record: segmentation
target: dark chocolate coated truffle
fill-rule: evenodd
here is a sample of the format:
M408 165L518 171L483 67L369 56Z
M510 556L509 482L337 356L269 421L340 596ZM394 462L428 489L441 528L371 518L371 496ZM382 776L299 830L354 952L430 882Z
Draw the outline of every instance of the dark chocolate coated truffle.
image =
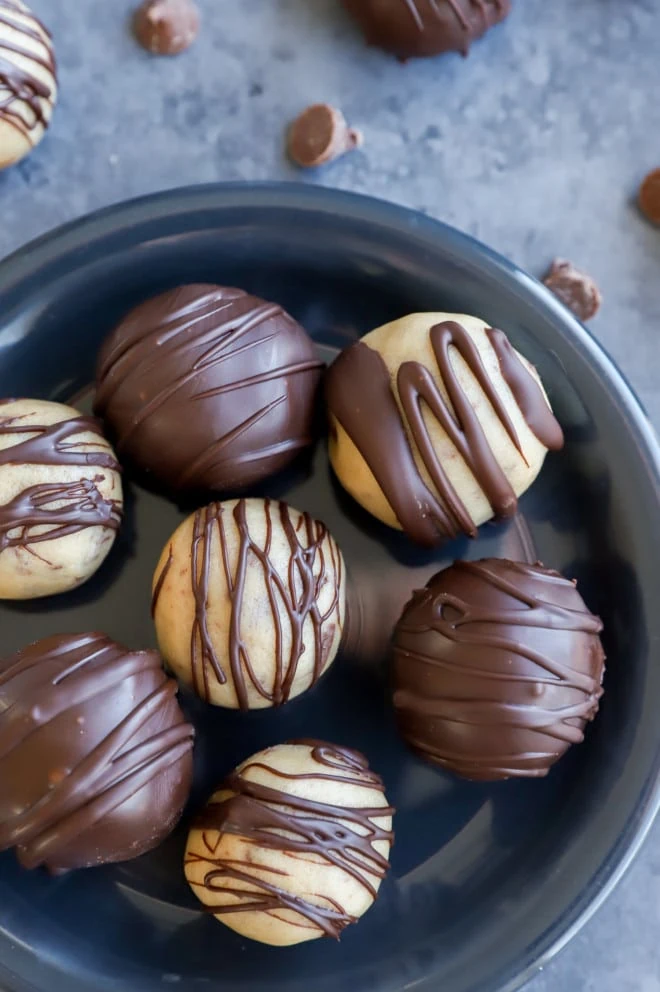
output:
M602 626L600 619L589 612L574 583L556 571L501 559L487 559L476 562L459 561L434 576L423 590L415 592L396 627L394 637L394 702L402 736L423 758L472 780L496 780L511 777L543 777L572 744L582 742L586 723L593 719L598 709L605 657L599 636Z
M15 847L21 864L28 869L43 865L53 872L133 859L158 845L174 829L188 797L192 778L193 727L186 723L176 698L176 683L166 676L155 651L130 652L100 633L49 636L0 662L0 851Z
M95 408L115 436L117 454L147 473L170 491L224 491L246 487L282 468L312 441L315 399L322 367L312 342L302 327L277 304L265 302L238 289L209 285L189 285L162 294L135 308L108 337L99 355Z
M435 55L453 50L466 55L472 42L478 39L493 26L504 19L510 12L510 0L343 0L344 5L358 22L368 43L392 53L402 59Z

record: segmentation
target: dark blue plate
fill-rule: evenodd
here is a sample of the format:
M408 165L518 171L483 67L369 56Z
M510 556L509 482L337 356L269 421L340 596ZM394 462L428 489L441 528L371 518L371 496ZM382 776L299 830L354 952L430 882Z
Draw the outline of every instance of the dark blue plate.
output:
M0 856L0 979L9 989L78 992L170 990L240 992L386 992L410 987L458 992L515 988L574 933L619 879L647 832L658 805L660 664L660 451L644 412L610 360L585 330L535 281L469 238L422 216L381 202L311 187L235 185L173 192L110 208L31 245L0 265L0 393L85 401L99 342L125 310L149 295L184 281L232 283L283 304L313 333L326 357L374 326L414 310L468 311L504 329L539 369L568 438L565 452L550 457L512 525L484 527L477 542L458 541L438 554L421 552L362 513L333 482L324 450L264 489L324 518L342 545L360 592L365 638L345 652L316 690L278 712L243 715L214 710L186 696L183 703L199 728L193 809L232 765L262 746L300 736L324 737L362 749L385 779L388 796L398 808L391 874L375 907L337 943L323 940L284 950L247 943L200 912L180 870L186 822L162 848L128 865L75 873L55 880L19 869L11 852ZM602 711L587 738L545 780L476 786L425 766L407 752L394 733L387 691L385 631L410 591L450 558L490 555L537 556L578 579L586 601L605 619L608 666ZM181 513L167 502L129 483L127 524L101 573L81 590L56 599L0 606L3 653L50 633L101 628L134 648L154 642L148 607L151 574L160 550Z

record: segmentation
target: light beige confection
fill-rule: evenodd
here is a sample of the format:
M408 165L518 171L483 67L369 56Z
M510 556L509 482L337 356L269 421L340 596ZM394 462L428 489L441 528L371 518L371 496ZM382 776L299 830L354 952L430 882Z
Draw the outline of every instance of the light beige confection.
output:
M49 124L57 97L57 83L56 62L50 33L21 0L0 0L0 169L16 163L31 151L41 140Z
M242 499L207 505L184 521L166 544L155 572L153 611L160 651L173 673L210 703L231 708L254 709L280 705L311 687L333 662L340 643L345 620L346 575L342 554L324 524L280 502L257 499Z
M287 946L323 936L339 937L344 928L358 919L372 906L389 865L394 809L387 804L382 780L369 769L366 758L358 752L319 741L299 741L268 748L244 762L217 791L189 834L185 857L185 876L198 898L214 911L215 918L242 935L271 945Z
M341 484L366 509L389 526L405 530L417 542L431 546L463 533L475 536L477 527L494 516L505 517L516 513L517 497L531 485L541 468L548 449L562 447L563 437L535 368L512 347L503 332L490 328L483 320L463 314L418 313L377 328L340 354L327 373L326 390L330 420L330 459Z
M123 502L119 465L95 418L84 416L70 406L39 400L0 400L0 599L27 599L63 592L81 585L98 569L110 550L120 524Z

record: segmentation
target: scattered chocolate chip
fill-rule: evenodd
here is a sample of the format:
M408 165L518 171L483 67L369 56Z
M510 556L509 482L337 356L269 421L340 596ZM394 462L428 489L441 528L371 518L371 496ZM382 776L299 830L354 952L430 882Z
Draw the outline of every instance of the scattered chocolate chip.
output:
M555 259L543 280L544 284L582 321L587 321L595 315L600 308L602 298L599 288L590 276L574 267L570 261Z
M335 159L347 152L360 146L363 140L361 132L348 127L343 114L338 110L326 104L317 104L307 108L290 126L288 137L288 152L291 159L300 166L307 168L319 166Z
M193 0L147 0L136 10L133 23L135 36L142 47L153 54L164 55L173 55L181 53L193 43L197 36L200 24L199 10Z
M641 210L648 220L657 225L660 225L660 167L649 173L643 181L640 187L638 199L639 205Z

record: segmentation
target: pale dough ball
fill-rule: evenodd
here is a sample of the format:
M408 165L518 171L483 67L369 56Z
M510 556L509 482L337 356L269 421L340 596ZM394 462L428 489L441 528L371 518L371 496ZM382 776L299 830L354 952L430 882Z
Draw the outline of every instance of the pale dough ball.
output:
M241 935L272 945L286 946L326 936L338 938L345 927L359 919L372 906L389 865L393 808L388 805L380 778L369 770L366 758L358 752L317 741L298 741L271 747L244 762L213 797L189 834L185 857L185 876L200 901L214 909L216 918Z
M305 691L318 680L336 657L345 621L346 572L342 554L324 524L282 503L270 500L244 499L209 504L184 521L166 544L155 572L153 611L160 651L173 673L212 705L253 710L281 704Z
M5 0L0 7L0 162L0 169L16 163L31 151L41 140L49 124L57 97L57 81L56 64L51 36L44 26L21 0Z
M541 468L548 447L561 447L563 438L535 368L514 350L501 332L492 332L484 321L466 314L415 313L372 331L340 355L327 374L327 391L331 432L329 450L332 466L345 489L364 507L385 524L403 530L420 543L432 545L464 532L474 536L477 527L494 516L511 516L516 510L516 498L531 485ZM451 321L450 339L461 335L460 352L454 339L447 347L449 373L444 375L434 349L435 329ZM400 392L402 375L408 381L413 408L420 413L421 429L416 438ZM382 407L383 393L378 393L378 382L395 402L392 423L387 421ZM390 484L381 486L375 477L381 471L389 472ZM406 471L399 455L405 448L412 459ZM504 356L501 362L490 335L497 334L497 346ZM437 475L443 476L442 486L437 485ZM490 485L497 494L484 492ZM362 446L356 439L362 431Z
M64 592L82 584L97 570L110 551L120 524L123 504L119 465L95 418L84 416L70 406L39 400L0 400L0 599L26 599Z

